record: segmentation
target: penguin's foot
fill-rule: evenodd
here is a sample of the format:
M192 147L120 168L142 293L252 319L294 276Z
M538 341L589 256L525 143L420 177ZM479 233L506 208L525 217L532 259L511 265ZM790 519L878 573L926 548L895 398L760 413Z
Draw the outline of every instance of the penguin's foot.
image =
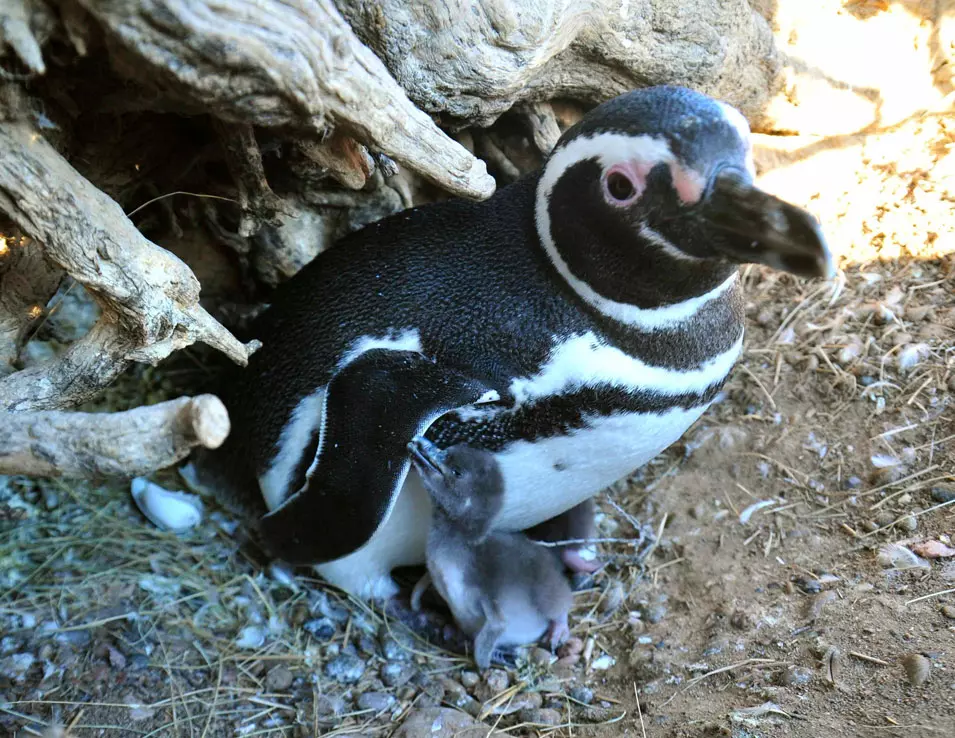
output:
M566 617L560 620L551 620L545 638L546 643L549 645L551 652L556 651L557 647L569 638L570 632Z
M516 668L524 650L513 647L504 647L498 646L493 649L491 653L491 665L503 666L511 669Z
M433 645L455 654L470 655L473 651L472 640L459 629L450 614L446 615L435 608L421 605L420 601L416 603L418 607L414 608L406 595L398 594L385 601L385 611L388 616L398 621L412 632Z
M561 559L563 564L575 574L580 573L591 574L601 569L605 564L598 559L587 559L582 556L580 549L567 547L561 551Z

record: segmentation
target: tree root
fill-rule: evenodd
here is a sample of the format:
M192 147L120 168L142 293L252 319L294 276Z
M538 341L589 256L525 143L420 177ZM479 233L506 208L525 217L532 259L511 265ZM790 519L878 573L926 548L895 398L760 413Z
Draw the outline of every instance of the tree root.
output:
M215 127L226 155L226 163L238 189L239 206L242 211L238 231L240 237L246 238L257 233L263 224L280 225L279 214L291 215L292 211L270 187L265 175L261 154L251 125L231 123L215 119Z
M63 277L63 272L45 260L41 246L28 238L16 235L3 228L0 232L0 377L10 374L18 368L20 353L31 328L44 318L46 305L56 292Z
M139 476L170 466L184 459L194 447L216 448L223 443L230 429L226 408L216 396L207 394L191 398L185 397L123 412L109 413L48 412L0 413L0 475L21 474L44 477L70 477Z
M0 381L0 409L19 411L57 409L82 403L110 384L133 360L155 364L175 350L201 340L244 366L258 342L243 345L199 305L199 283L184 262L141 236L116 203L78 174L54 149L24 123L0 122L0 206L25 233L42 243L46 259L83 284L104 311L98 325L55 362L13 374Z
M531 132L534 143L542 155L548 155L552 150L561 136L561 131L552 105L547 102L534 102L523 107L523 111L526 116Z

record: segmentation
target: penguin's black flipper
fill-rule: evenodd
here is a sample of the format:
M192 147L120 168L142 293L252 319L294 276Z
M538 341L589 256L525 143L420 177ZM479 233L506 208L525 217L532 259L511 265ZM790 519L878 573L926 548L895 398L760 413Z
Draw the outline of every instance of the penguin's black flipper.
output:
M369 540L386 517L410 466L407 444L444 413L463 406L498 399L497 391L484 383L441 366L418 352L372 349L351 361L332 378L326 389L320 444L314 469L301 490L259 520L259 534L270 555L293 564L316 564L334 560L353 552Z

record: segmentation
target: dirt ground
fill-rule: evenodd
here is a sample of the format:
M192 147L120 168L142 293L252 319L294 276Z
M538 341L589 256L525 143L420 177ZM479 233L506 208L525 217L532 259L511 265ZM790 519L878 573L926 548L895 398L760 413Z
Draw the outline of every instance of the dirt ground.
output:
M633 477L599 497L601 536L627 540L638 522L662 533L641 567L627 542L601 545L609 564L579 591L571 625L583 653L552 665L531 661L479 681L467 661L402 636L399 626L305 577L290 578L267 567L235 521L209 504L203 525L183 536L157 532L140 516L124 487L0 479L0 735L41 735L50 724L64 725L72 736L243 736L390 735L410 711L433 704L457 707L512 735L684 737L955 736L955 312L955 114L923 111L816 136L756 136L760 184L818 214L843 271L833 282L805 281L758 268L746 268L747 352L718 402L680 441ZM158 370L137 368L117 388L131 406L177 392L193 364L188 352ZM860 13L906 11L905 3L849 3ZM173 490L183 485L170 471L155 478Z

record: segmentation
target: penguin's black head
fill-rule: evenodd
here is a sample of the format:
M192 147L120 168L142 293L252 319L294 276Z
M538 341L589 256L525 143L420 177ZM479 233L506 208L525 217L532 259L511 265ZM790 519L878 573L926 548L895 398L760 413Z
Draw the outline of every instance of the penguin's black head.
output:
M459 527L477 537L486 534L503 504L503 481L498 464L492 454L483 450L461 444L442 450L425 438L419 437L409 444L412 461L428 491L434 504Z
M535 208L538 233L553 264L580 295L604 311L625 317L628 308L645 309L676 303L705 293L732 279L739 263L758 262L803 276L829 276L833 260L813 216L752 186L754 171L748 125L737 109L685 88L662 86L632 91L598 106L564 133L545 165L538 181Z

